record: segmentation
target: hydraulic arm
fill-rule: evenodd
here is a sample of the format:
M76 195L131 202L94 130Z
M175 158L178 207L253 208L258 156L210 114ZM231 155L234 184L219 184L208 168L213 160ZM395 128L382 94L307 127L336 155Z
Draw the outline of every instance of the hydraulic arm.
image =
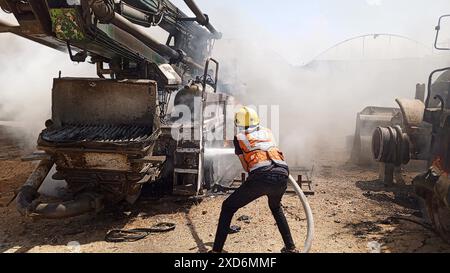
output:
M209 56L215 39L219 39L221 35L211 24L208 16L202 13L193 0L184 0L196 17L190 18L168 0L130 0L124 1L102 0L75 0L71 1L49 0L24 1L10 0L1 0L0 5L3 10L9 13L13 13L20 25L13 25L0 21L0 32L10 32L59 50L68 52L72 60L78 62L84 62L90 55L92 63L99 63L99 74L108 74L118 78L155 78L153 65L171 64L180 69L187 70L192 74L198 74L203 68L204 63ZM163 44L149 34L146 28L157 27L163 30L167 36ZM109 64L109 69L103 69L103 63Z

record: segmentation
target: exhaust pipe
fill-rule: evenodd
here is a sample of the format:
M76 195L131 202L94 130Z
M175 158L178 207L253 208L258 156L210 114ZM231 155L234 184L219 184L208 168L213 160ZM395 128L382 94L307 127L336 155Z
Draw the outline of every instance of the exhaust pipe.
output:
M94 211L99 211L103 208L102 199L100 195L92 193L85 193L87 194L82 194L75 199L70 201L58 203L39 203L33 206L32 205L31 217L39 218L52 219L60 219L69 218L85 214Z
M36 201L39 196L38 191L54 164L54 159L43 159L39 164L18 192L16 202L18 211L24 216L29 217L51 219L60 219L78 216L93 211L98 211L103 208L102 201L102 197L96 194L82 194L75 199L67 202L47 203L43 203Z
M43 159L39 164L24 184L19 191L17 195L17 208L20 213L24 216L28 216L31 212L32 204L34 200L38 197L38 191L46 177L50 171L54 164L54 159Z

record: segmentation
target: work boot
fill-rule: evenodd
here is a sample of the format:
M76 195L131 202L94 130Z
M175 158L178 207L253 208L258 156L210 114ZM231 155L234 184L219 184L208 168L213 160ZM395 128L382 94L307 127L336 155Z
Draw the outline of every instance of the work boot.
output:
M281 251L281 253L301 253L294 247L295 248L290 248L284 247Z
M226 251L218 252L211 250L206 253L211 254L226 254L229 252Z
M227 251L223 250L221 252L213 251L215 250L210 250L206 253L211 254L218 254L225 253L223 254L229 253Z

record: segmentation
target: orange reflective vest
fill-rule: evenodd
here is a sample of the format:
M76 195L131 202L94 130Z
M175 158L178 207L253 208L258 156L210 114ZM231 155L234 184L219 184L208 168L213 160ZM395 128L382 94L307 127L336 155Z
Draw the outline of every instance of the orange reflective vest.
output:
M283 153L279 150L275 141L272 133L270 129L265 128L261 127L257 127L257 128L244 131L238 134L237 138L239 145L242 150L244 154L244 159L248 166L250 172L254 171L260 168L272 165L274 163L278 165L284 166L288 166L285 161Z

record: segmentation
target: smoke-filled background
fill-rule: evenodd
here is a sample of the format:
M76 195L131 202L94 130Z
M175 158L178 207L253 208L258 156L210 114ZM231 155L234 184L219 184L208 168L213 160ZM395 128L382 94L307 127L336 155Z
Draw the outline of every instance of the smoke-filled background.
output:
M311 166L317 157L332 159L346 144L346 137L354 133L357 113L367 106L377 106L396 107L395 99L399 97L414 98L416 84L426 82L430 72L438 67L449 66L450 55L436 51L433 47L435 28L438 18L450 10L449 1L359 0L333 1L329 0L309 1L282 1L276 2L263 0L259 1L198 1L210 14L211 18L215 18L217 27L224 33L224 38L217 42L214 53L225 65L221 77L233 81L236 87L235 94L244 104L259 105L279 105L279 123L274 125L278 120L271 120L272 127L279 128L279 141L291 165Z
M21 38L13 36L12 34L0 34L0 122L13 122L18 123L14 133L23 140L30 146L35 145L38 133L42 130L46 119L50 118L51 114L51 97L52 79L58 77L59 71L65 76L95 76L95 69L92 65L72 63L67 55ZM7 19L12 22L15 21L13 17L0 13L2 19Z
M280 128L279 140L291 164L301 165L311 163L319 151L329 151L329 156L333 156L333 150L322 149L326 147L344 147L345 137L352 134L355 126L356 114L366 106L395 106L394 101L397 97L413 98L416 83L425 82L431 70L449 64L450 55L439 53L433 50L434 28L439 16L450 12L450 2L443 0L424 1L388 0L350 0L340 1L328 0L308 1L286 0L277 2L264 0L240 0L215 1L197 0L198 4L210 17L212 22L224 35L223 39L216 42L214 54L222 63L221 79L232 87L232 91L241 103L256 105L279 105L279 122L273 119L269 124ZM50 99L52 80L61 69L63 76L95 76L94 65L71 63L67 55L7 34L0 34L0 120L15 120L25 124L25 133L33 143L50 113ZM395 34L400 36L387 35L350 38L373 33ZM182 0L175 0L174 2L190 15ZM10 16L0 13L2 18L14 21ZM351 40L334 47L347 39Z

